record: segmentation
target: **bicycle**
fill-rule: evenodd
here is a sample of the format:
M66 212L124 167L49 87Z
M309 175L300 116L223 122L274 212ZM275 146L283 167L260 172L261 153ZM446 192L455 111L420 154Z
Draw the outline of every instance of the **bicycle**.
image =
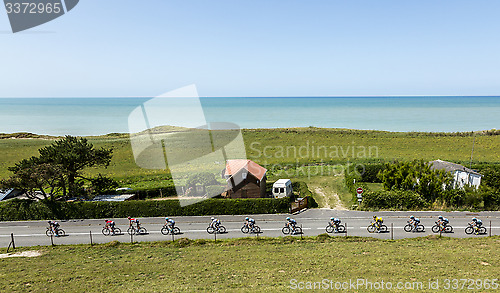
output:
M169 226L171 225L165 225L161 228L161 232L163 235L174 234L179 234L181 233L180 228L174 226L174 227Z
M469 226L465 228L465 233L468 234L474 234L472 233L477 232L479 234L486 234L487 232L486 228L482 226L477 227L477 226L472 225L472 223L468 223Z
M453 231L453 227L451 225L447 224L443 226L444 225L437 223L439 222L435 222L435 224L431 229L433 233L437 233L441 231L441 232L450 233Z
M224 233L226 232L226 228L224 226L220 225L213 227L210 225L209 225L206 230L207 230L207 233L212 234L217 233L219 234Z
M378 225L377 222L371 222L367 229L369 233L373 233L377 230L378 232L382 232L383 233L388 231L388 227L386 225L382 224Z
M241 232L246 234L249 233L260 233L260 227L256 225L254 225L251 227L247 224L246 223L242 226L241 231Z
M404 228L404 231L407 232L415 231L416 232L424 232L425 228L422 224L418 223L416 227L409 221L408 221Z
M285 225L282 229L282 233L286 235L290 234L302 234L302 228L297 226L290 228L290 225L286 224Z
M332 225L330 222L327 227L326 225L326 232L329 233L345 233L346 231L346 229L344 225L340 224L336 225Z
M143 227L138 228L138 229L132 226L128 228L127 232L129 235L133 235L137 234L139 235L143 234L147 234L147 229Z
M102 234L105 236L109 236L110 234L115 235L119 234L118 235L122 234L122 232L120 228L116 227L113 228L113 230L111 230L111 227L104 227L102 230Z
M59 228L59 229L56 230L55 236L61 237L59 236L64 236L66 235L64 230ZM49 228L47 228L46 231L46 235L49 237L53 235L54 235L54 233L53 229Z

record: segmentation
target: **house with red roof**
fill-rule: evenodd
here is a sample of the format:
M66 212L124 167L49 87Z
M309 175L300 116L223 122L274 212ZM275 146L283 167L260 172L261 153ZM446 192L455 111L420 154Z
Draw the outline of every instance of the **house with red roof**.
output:
M226 190L222 195L228 198L261 198L266 196L266 182L267 178L266 175L267 169L250 160L242 159L238 159L234 160L227 160L225 168L222 173L227 182Z

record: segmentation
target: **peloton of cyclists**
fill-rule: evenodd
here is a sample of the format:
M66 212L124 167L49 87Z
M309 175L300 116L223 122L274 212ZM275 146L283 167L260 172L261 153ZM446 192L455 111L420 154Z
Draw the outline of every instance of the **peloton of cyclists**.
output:
M131 218L130 216L128 217L127 217L129 221L129 227L133 228L134 223L136 226L136 231L139 232L140 228L140 223L138 219L134 218Z
M53 221L49 220L48 223L49 224L49 228L53 233L56 236L54 237L59 237L59 234L57 232L60 227L60 225L57 221Z
M105 228L108 228L112 234L113 235L115 235L115 231L114 230L115 226L115 222L111 220L105 220Z
M409 224L413 226L412 232L416 232L417 230L417 228L420 223L420 219L415 217L412 214L410 217Z

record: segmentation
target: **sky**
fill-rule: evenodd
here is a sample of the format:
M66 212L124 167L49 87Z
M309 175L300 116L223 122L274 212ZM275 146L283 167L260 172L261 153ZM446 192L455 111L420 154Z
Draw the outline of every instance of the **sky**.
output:
M73 10L53 21L24 32L12 34L6 11L0 8L0 97L151 97L191 84L196 84L200 96L248 97L253 96L327 96L418 95L500 95L500 23L498 16L500 1L425 0L413 1L390 0L182 0L82 0Z

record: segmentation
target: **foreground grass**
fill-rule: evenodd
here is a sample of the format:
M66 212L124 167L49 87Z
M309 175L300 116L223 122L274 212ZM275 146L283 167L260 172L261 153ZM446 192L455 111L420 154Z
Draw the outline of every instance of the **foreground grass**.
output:
M392 241L353 237L330 237L322 235L308 238L256 238L235 239L214 243L210 241L181 239L175 242L142 243L138 244L113 243L91 247L87 245L76 246L40 247L35 248L43 253L41 257L0 259L0 291L5 292L214 292L289 292L291 278L301 281L320 282L324 279L342 282L362 278L374 282L409 282L422 281L426 286L429 280L460 279L499 278L500 264L500 237L459 239L433 237ZM374 292L358 288L357 292ZM418 290L414 292L426 292L426 290Z

